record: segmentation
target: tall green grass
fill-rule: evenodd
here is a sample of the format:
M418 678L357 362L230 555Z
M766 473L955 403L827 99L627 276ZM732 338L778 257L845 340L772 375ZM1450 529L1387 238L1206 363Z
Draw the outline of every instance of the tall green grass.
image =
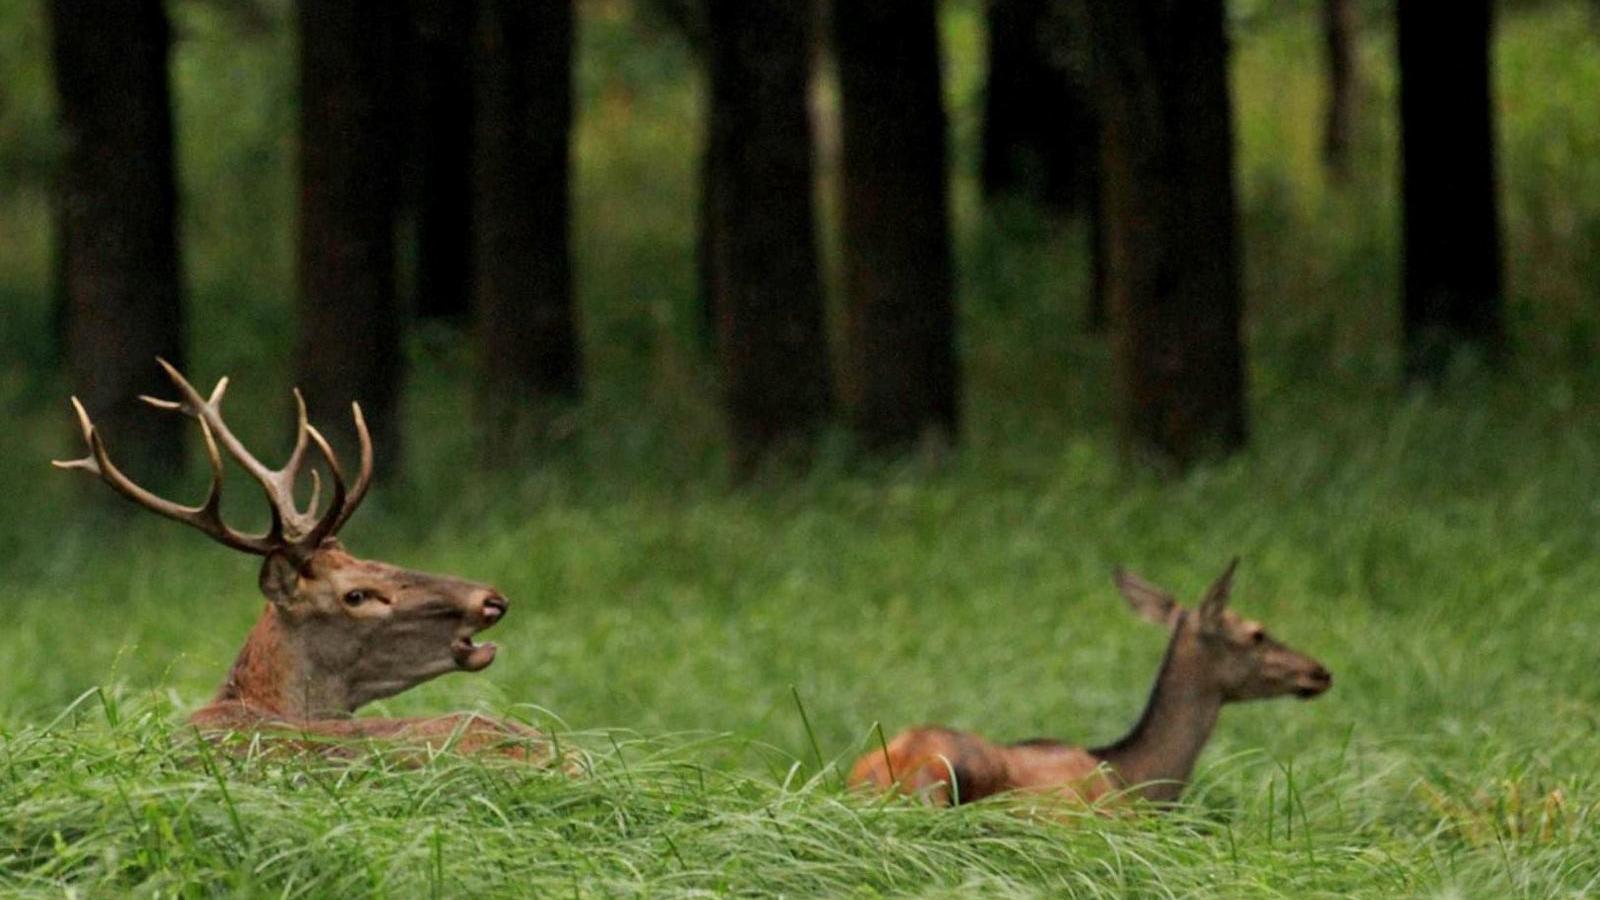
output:
M396 716L470 707L529 720L582 750L589 774L575 779L447 754L414 769L382 755L344 765L208 753L180 724L217 684L258 607L254 562L153 517L128 516L43 460L75 452L48 341L46 210L36 182L23 177L0 200L0 498L0 892L23 895L834 894L1164 896L1574 896L1600 889L1600 788L1592 772L1600 728L1600 480L1600 369L1594 362L1600 191L1596 34L1581 5L1531 5L1507 12L1497 50L1509 287L1519 353L1503 374L1466 371L1439 392L1411 396L1396 388L1393 80L1387 31L1374 27L1362 48L1370 80L1356 178L1329 186L1316 159L1319 83L1313 8L1237 6L1235 76L1250 320L1253 443L1246 454L1169 483L1120 467L1112 449L1105 345L1080 331L1084 265L1070 229L980 212L970 174L981 77L977 3L951 4L945 23L954 129L967 435L951 458L870 465L832 444L811 474L734 491L725 481L711 377L694 343L692 228L698 95L687 50L616 2L585 6L577 163L577 253L593 391L564 439L534 450L515 471L481 468L470 423L471 355L451 333L426 329L413 344L406 477L379 487L346 534L357 553L495 581L513 602L492 669L445 678L373 708ZM942 812L844 795L841 772L879 733L931 719L1006 737L1107 741L1133 721L1159 658L1163 636L1127 613L1108 581L1117 562L1192 596L1233 553L1245 556L1235 603L1336 673L1326 697L1229 708L1183 809L1167 816L1091 817L1007 801ZM181 3L176 63L197 378L233 373L232 412L253 444L281 442L290 331L292 44L279 32L240 37L223 6ZM44 147L39 46L6 56L4 126ZM0 4L8 37L37 26L34 4ZM229 483L239 517L249 520L249 485Z

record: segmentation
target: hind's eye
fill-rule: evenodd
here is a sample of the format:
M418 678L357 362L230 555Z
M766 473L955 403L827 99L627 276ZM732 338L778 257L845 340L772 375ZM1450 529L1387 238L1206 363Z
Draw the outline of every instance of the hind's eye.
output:
M1251 635L1251 641L1255 644L1259 645L1265 642L1266 638L1264 630L1256 630Z
M353 607L361 605L368 597L367 593L361 590L352 590L345 594L342 601L348 606Z

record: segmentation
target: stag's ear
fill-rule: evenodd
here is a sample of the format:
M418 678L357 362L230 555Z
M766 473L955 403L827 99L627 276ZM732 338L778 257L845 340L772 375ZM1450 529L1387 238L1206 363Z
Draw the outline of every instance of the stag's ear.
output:
M1207 590L1200 606L1200 620L1203 629L1208 632L1214 632L1221 628L1223 613L1230 597L1234 573L1240 559L1235 556L1220 575Z
M1119 566L1114 570L1113 578L1122 595L1134 612L1142 618L1154 624L1169 627L1175 622L1182 609L1171 594L1134 573L1124 570Z
M286 604L293 600L298 590L300 574L300 567L293 562L287 554L278 549L268 554L263 563L258 580L261 591L274 604Z

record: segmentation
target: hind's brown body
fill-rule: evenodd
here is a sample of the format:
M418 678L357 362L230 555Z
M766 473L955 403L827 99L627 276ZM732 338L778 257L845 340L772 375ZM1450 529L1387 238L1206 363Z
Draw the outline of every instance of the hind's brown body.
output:
M850 784L884 790L895 789L922 797L939 806L966 803L1018 788L1058 793L1068 798L1091 803L1115 787L1110 774L1096 756L1081 748L1048 741L1033 741L1010 745L997 744L980 736L937 726L924 726L903 731L884 747L864 754L850 772Z
M1180 795L1225 703L1289 695L1310 698L1331 687L1331 675L1316 661L1268 637L1261 625L1225 609L1234 567L1232 563L1208 591L1196 615L1189 615L1169 594L1133 574L1118 571L1115 582L1136 614L1170 630L1166 652L1144 713L1123 739L1103 747L1085 748L1045 739L1000 745L977 735L937 726L915 727L863 755L851 769L850 784L884 791L897 790L942 806L973 801L1007 791L1033 791L1089 803L1126 788L1151 801L1171 802Z

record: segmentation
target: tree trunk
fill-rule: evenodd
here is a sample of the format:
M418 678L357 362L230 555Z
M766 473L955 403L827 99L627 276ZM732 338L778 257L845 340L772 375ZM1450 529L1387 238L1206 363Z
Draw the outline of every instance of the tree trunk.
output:
M476 313L490 431L502 430L547 402L575 398L580 392L581 371L569 244L569 147L572 113L572 47L574 22L572 0L481 0L474 57L476 135L473 196L477 215L476 254Z
M1090 273L1087 307L1085 314L1085 330L1091 334L1102 335L1109 330L1109 255L1105 203L1103 193L1103 177L1098 160L1092 168L1087 206L1088 258Z
M812 152L807 112L811 11L808 4L779 0L709 0L710 102L707 173L712 177L709 279L717 322L717 337L735 472L748 476L765 457L803 451L830 413L831 400L822 291L818 271L812 190Z
M1113 359L1122 438L1127 454L1175 469L1242 446L1246 437L1242 356L1240 273L1236 246L1231 113L1223 0L1094 0L1096 71L1102 105L1102 170Z
M1491 9L1489 0L1465 0L1442 12L1413 0L1401 0L1398 7L1404 227L1404 283L1403 320L1407 377L1412 380L1437 380L1458 350L1469 347L1492 361L1503 351L1502 284L1490 71Z
M696 265L695 276L699 295L697 329L700 349L710 358L717 357L717 319L715 299L718 295L715 264L712 258L717 228L714 199L715 189L718 180L713 171L715 157L710 147L709 128L700 163L700 188L697 199Z
M988 13L989 67L982 135L982 182L987 197L1010 193L1032 198L1058 214L1079 213L1089 205L1096 157L1095 122L1088 82L1083 0L991 0Z
M471 305L472 205L472 79L469 52L474 3L445 0L409 0L411 19L408 44L414 106L411 115L410 181L415 204L416 269L413 307L419 316L427 318L466 319Z
M161 0L52 0L50 5L55 77L64 142L57 201L58 285L68 373L72 386L116 453L131 471L165 479L182 467L184 424L180 417L158 415L136 399L141 392L166 397L171 390L153 358L159 355L182 368L185 336L176 217L177 210L168 65L170 35Z
M300 229L298 256L300 299L299 382L314 419L347 461L355 446L348 408L352 401L360 402L384 465L381 470L393 475L399 454L399 401L403 368L402 327L395 280L395 222L402 141L394 86L401 73L399 48L405 16L403 7L377 0L299 0L301 88Z
M1358 35L1356 6L1354 0L1323 0L1324 32L1327 55L1328 94L1324 138L1324 160L1331 174L1341 180L1349 175L1349 160L1358 94L1358 75L1355 43Z
M958 387L946 179L946 121L943 107L935 0L877 0L871 3L839 3L834 12L834 29L841 104L843 264L846 293L848 385L853 428L865 446L881 450L903 446L931 433L952 440L958 428Z

